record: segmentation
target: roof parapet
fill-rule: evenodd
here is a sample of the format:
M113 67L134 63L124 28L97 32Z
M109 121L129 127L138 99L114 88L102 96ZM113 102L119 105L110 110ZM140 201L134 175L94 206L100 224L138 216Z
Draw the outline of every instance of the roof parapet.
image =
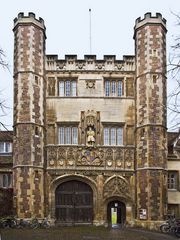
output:
M162 17L162 14L160 13L156 13L155 17L154 15L153 17L151 12L148 12L144 14L144 18L142 19L140 18L142 17L140 17L136 19L134 28L135 34L137 30L138 29L144 26L145 25L149 25L147 24L151 25L158 24L163 26L165 30L166 31L167 31L166 28L166 19ZM134 37L135 39L135 35L134 33Z
M144 18L142 20L141 17L137 18L135 21L135 25L136 25L141 22L147 19L158 19L162 20L163 23L166 24L166 19L162 17L162 14L160 13L156 13L155 17L154 15L153 17L151 12L148 12L144 14Z
M65 55L65 58L58 59L58 55L46 55L46 70L51 71L103 71L110 71L108 72L115 71L135 71L135 56L131 55L124 55L122 60L118 60L115 55L104 55L103 59L96 59L96 55L84 55L84 59L79 59L78 60L77 55Z
M29 12L27 16L23 14L25 13L24 12L20 12L16 18L14 20L14 28L17 24L21 23L25 23L23 24L29 23L33 23L37 25L43 29L45 30L46 29L45 26L43 18L39 17L39 19L37 19L35 14L33 12Z

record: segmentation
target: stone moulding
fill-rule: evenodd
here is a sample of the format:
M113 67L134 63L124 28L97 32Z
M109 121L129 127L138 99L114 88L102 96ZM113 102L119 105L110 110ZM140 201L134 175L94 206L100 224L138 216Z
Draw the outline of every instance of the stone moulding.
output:
M61 146L58 145L54 146L46 146L47 154L47 168L51 169L73 167L100 167L106 169L123 169L134 170L134 147L103 147L105 146L98 147L76 146L72 147L68 146Z

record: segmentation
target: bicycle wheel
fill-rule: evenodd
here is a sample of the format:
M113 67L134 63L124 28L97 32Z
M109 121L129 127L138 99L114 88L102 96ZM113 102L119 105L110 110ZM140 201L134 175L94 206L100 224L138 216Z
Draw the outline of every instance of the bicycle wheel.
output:
M5 220L2 224L3 228L9 228L10 227L8 222L6 221Z
M162 224L160 227L161 232L164 233L168 233L170 230L170 226L167 224Z
M175 234L175 236L179 238L180 236L180 227L179 225L176 229Z
M17 225L16 221L15 220L11 220L10 222L10 226L11 228L15 228Z
M42 228L50 228L50 223L48 222L43 222L42 224Z

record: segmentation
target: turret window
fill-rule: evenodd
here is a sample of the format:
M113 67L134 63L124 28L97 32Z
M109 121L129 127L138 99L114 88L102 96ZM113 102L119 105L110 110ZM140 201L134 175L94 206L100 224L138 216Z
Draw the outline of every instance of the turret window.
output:
M174 190L172 189L177 190L178 175L178 173L176 172L169 172L168 175L168 189Z
M0 174L0 187L5 188L12 188L12 174L10 173L2 173L4 174Z

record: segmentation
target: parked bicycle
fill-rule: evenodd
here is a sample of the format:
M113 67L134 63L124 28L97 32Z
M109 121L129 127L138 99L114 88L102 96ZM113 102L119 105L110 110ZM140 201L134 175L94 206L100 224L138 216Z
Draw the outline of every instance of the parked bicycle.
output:
M23 219L19 219L17 222L17 228L30 228L30 221Z
M20 219L18 224L17 225L18 228L30 228L34 229L39 228L49 228L50 226L50 224L47 218L46 218L41 221L36 218L33 218L33 219L29 221L24 219Z
M29 228L33 229L40 228L48 228L50 227L50 223L47 218L46 218L42 220L38 220L37 218L29 219L18 219L13 216L12 217L10 216L11 217L0 218L0 228Z
M41 221L40 221L36 218L32 220L31 226L33 229L40 228L49 228L50 227L50 223L47 218L46 218Z
M3 228L15 228L17 226L17 222L15 218L16 217L10 216L2 218L0 220L0 227Z
M175 234L178 237L180 237L180 219L176 219L174 215L168 215L167 218L166 222L160 225L160 229L162 233L170 233L170 232Z

